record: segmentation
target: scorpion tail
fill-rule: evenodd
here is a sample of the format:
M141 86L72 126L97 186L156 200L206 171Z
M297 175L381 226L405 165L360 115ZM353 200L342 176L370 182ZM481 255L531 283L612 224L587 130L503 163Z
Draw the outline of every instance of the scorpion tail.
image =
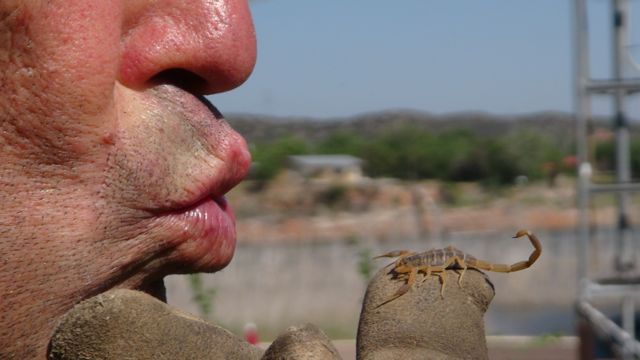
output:
M511 265L501 264L495 264L480 260L475 260L474 262L468 261L469 264L477 268L489 271L506 273L518 271L528 268L540 257L542 250L541 244L537 237L531 232L527 230L519 230L513 238L520 238L524 236L527 236L534 248L533 252L530 255L528 260L517 262Z
M534 248L534 251L530 255L528 260L523 262L517 263L512 265L513 271L521 270L530 266L539 258L542 252L542 247L540 242L536 235L531 232L527 230L520 230L515 234L514 238L519 238L524 236L528 236L527 237ZM524 264L519 268L515 269L518 264Z

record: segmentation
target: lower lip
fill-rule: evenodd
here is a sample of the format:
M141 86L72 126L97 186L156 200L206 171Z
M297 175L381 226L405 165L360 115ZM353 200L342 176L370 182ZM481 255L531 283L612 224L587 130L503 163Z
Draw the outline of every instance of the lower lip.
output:
M173 214L183 225L183 235L192 240L203 241L207 246L208 251L220 252L221 254L232 253L235 247L236 233L235 217L231 208L224 197L217 197L215 198L207 197L189 208L185 209Z

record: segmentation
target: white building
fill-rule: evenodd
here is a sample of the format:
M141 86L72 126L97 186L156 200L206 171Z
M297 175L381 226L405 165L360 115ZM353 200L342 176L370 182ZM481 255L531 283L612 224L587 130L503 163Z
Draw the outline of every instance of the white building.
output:
M289 169L298 173L308 179L332 181L355 182L362 180L363 176L362 167L363 160L350 155L297 155L288 157L288 165Z

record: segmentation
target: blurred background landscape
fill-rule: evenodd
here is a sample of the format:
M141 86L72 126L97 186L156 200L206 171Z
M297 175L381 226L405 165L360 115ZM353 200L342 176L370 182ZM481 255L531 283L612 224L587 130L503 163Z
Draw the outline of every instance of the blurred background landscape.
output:
M248 142L254 161L249 178L227 196L238 217L238 247L233 262L219 273L168 277L167 286L170 303L210 319L241 335L246 323L256 323L262 340L271 340L290 325L311 322L321 327L332 339L354 339L367 280L387 262L373 262L372 256L394 249L422 250L453 245L481 259L507 264L527 258L530 245L510 238L521 227L534 231L543 242L543 257L529 270L511 274L488 274L496 287L496 296L486 317L487 335L526 335L537 339L510 357L521 359L536 344L563 343L559 358L575 357L575 327L575 305L578 289L576 229L578 225L576 178L577 169L572 54L572 1L436 1L410 0L394 3L374 0L306 2L287 0L252 0L260 55L253 76L238 90L209 97ZM612 99L593 100L588 138L595 183L615 181L615 135L611 125ZM612 239L617 223L615 198L608 193L591 198L591 266L607 276L616 255ZM609 1L589 1L591 74L606 78L612 69ZM629 101L630 161L632 179L640 178L640 134L637 119L639 102L634 98ZM640 46L640 30L630 25L626 73L637 76ZM630 18L640 18L640 1L628 1ZM629 216L638 219L638 197L633 194Z
M533 229L544 242L544 255L531 270L510 274L490 274L499 292L488 315L487 331L491 334L548 335L573 334L573 303L577 290L575 232L577 213L575 206L575 159L572 152L571 119L568 114L548 113L511 118L469 113L439 119L420 113L380 113L348 120L315 122L241 116L228 119L252 143L255 164L250 177L228 195L238 219L238 248L232 265L218 273L205 276L204 288L213 288L210 317L240 331L245 322L257 322L265 335L273 336L292 323L308 321L318 324L336 338L354 338L360 303L369 277L387 262L372 262L372 256L394 249L424 250L451 244L481 259L510 264L528 257L530 244L510 239L519 228ZM612 231L615 221L613 200L606 197L599 199L596 225L602 232ZM603 170L611 166L612 136L603 123L596 149ZM190 282L182 280L168 283L182 294L174 299L194 312L203 312L192 296ZM604 241L596 261L607 262L614 252ZM291 158L325 159L309 166L311 171ZM343 154L362 161L344 164ZM640 138L634 148L640 153Z

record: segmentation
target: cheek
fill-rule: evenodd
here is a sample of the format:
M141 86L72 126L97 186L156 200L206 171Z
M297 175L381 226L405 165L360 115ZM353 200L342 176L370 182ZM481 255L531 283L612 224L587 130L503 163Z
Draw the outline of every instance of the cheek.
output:
M46 90L48 106L74 118L100 113L111 101L120 51L121 24L122 18L119 2L96 0L88 1L61 0L46 2L31 14L28 29L32 48L31 61L40 81L30 85Z
M0 68L6 71L0 78L8 96L0 101L0 106L4 113L1 117L13 126L16 133L10 139L24 152L38 152L37 158L57 163L82 157L110 141L103 140L117 127L114 108L113 93L120 49L120 34L121 12L117 1L103 1L53 0L49 1L25 1L12 12L11 17L3 20L0 29L11 35L9 39L0 39Z

